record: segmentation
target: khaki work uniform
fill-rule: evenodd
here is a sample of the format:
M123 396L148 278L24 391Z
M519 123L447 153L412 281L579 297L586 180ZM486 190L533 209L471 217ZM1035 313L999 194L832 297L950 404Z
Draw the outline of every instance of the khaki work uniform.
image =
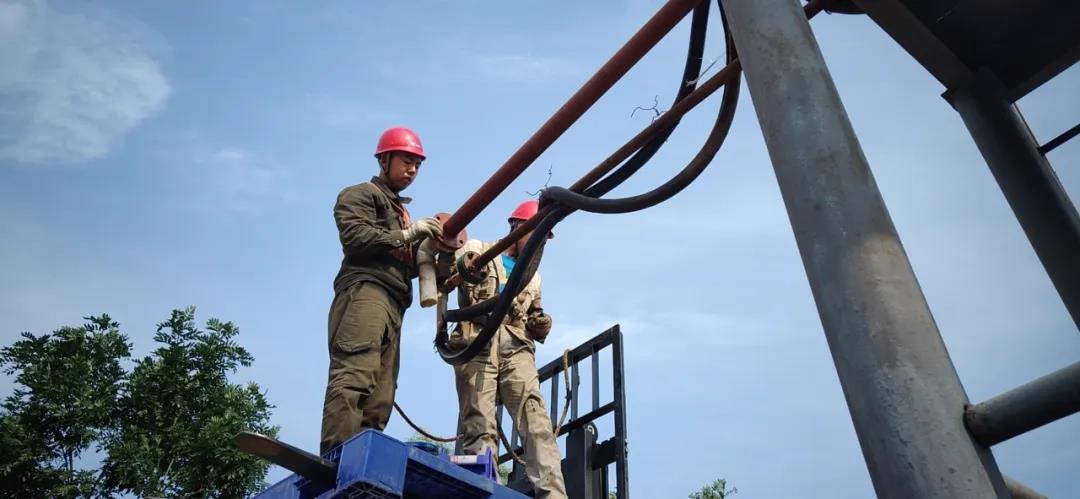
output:
M535 340L526 332L525 321L530 313L541 309L540 277L538 272L521 292L487 348L466 364L454 366L459 404L459 434L463 435L458 452L481 455L489 448L498 456L498 439L496 415L496 398L501 400L523 438L526 473L534 486L536 498L566 498L560 453L540 389L535 357ZM489 265L488 277L480 284L463 284L458 293L459 306L468 306L495 296L499 285L506 283L508 277L499 256ZM482 329L482 325L466 322L458 325L451 337L451 344L467 344ZM473 251L481 253L492 245L471 239L457 252Z
M365 429L384 430L390 416L396 388L400 358L399 345L402 317L412 300L411 279L414 275L413 246L405 243L402 230L412 222L404 206L409 200L392 191L382 180L376 177L369 182L345 188L338 196L334 213L344 256L340 270L334 282L335 296L329 312L328 327L329 372L323 412L320 448L322 454Z

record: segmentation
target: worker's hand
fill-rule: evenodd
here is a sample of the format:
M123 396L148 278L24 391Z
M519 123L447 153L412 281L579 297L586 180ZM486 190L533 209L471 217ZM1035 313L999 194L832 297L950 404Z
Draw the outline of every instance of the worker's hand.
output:
M406 242L415 242L427 238L431 238L435 239L441 237L442 233L442 223L437 219L433 217L429 217L420 220L412 224L403 231L403 236Z
M529 313L526 322L526 332L530 338L541 343L545 341L551 330L552 326L552 319L548 314L544 313L542 309L535 309Z

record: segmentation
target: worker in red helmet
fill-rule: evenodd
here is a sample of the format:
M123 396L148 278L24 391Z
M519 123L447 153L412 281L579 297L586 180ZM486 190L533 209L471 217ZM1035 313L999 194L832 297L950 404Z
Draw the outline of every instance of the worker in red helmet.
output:
M561 467L561 456L540 389L535 358L535 342L543 343L551 330L552 320L542 309L540 279L538 271L518 295L488 347L467 363L454 367L459 405L459 453L484 454L488 448L498 456L498 433L496 415L496 398L500 399L509 412L518 431L523 436L526 473L533 485L536 498L567 498ZM521 252L530 236L529 232L486 266L485 278L476 284L464 283L458 289L459 305L463 307L475 304L493 297L505 286ZM469 344L484 326L480 323L464 322L458 324L450 338L451 348L461 348ZM538 201L530 200L519 205L508 219L511 231L538 213ZM469 240L459 251L459 256L468 251L482 253L492 245L476 240Z
M411 200L400 195L417 177L425 155L420 139L411 129L394 126L382 133L375 151L380 173L367 182L347 187L339 193L333 212L344 257L334 284L335 295L329 312L328 343L330 360L328 381L324 403L320 447L323 454L366 428L382 430L387 424L394 401L399 359L399 345L402 317L412 300L411 279L417 274L414 260L417 244L425 238L439 238L442 231L441 223L433 217L413 222L405 205Z

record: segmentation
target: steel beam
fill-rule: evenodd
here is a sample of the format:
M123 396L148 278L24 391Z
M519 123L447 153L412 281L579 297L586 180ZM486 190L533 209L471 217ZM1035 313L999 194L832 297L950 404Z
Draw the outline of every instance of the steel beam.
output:
M1048 161L1039 151L1039 146L1016 106L1010 103L1005 95L1005 89L989 75L979 74L969 84L947 91L946 97L959 113L981 152L997 182L1076 325L1080 328L1080 217Z
M615 407L614 426L615 436L616 492L617 499L629 499L629 475L628 464L629 444L627 434L626 409L624 370L624 356L621 329L620 325L616 325L609 330L612 343L613 386Z
M794 0L724 0L736 45L756 111L855 428L877 495L886 498L1003 498L1011 497L990 450L974 441L963 426L963 411L967 398L909 262L806 19Z
M864 12L931 74L939 81L947 87L968 77L970 70L944 41L934 34L931 30L908 6L908 2L901 0L854 0L855 5Z
M1044 156L1061 145L1072 139L1078 135L1080 135L1080 123L1079 123L1068 130L1044 144L1038 147L1038 152Z
M983 445L992 446L1021 434L1070 415L1080 412L1080 361L1067 367L1042 377L971 407L965 411L965 423L970 433Z

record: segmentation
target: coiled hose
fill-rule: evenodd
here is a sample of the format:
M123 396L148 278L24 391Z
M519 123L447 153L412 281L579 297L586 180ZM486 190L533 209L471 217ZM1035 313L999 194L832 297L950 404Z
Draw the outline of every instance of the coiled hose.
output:
M706 38L709 12L709 2L702 2L693 11L687 56L684 66L684 70L674 103L679 102L695 89L701 69ZM616 171L601 180L588 190L588 194L595 196L602 195L615 188L635 173L651 159L662 146L680 122L675 121L672 125L654 135L647 144L640 149ZM457 322L469 320L491 312L499 296L466 307L446 311L444 317L446 322ZM532 275L523 282L528 283Z
M658 133L632 157L615 171L588 188L581 194L559 187L545 189L541 196L541 204L550 200L559 204L537 225L518 258L519 263L512 272L502 292L496 297L462 309L446 311L436 333L435 344L442 359L451 365L460 365L469 361L485 348L495 334L517 295L532 278L539 265L548 234L558 222L577 209L601 213L623 213L644 209L669 199L685 188L704 171L725 139L732 123L738 96L739 81L726 85L716 122L706 142L687 166L674 177L657 188L638 196L616 199L598 199L604 194L615 188L639 170L655 154L678 125L678 121ZM675 102L679 102L696 87L702 61L709 3L703 2L694 10L687 59ZM485 314L483 328L468 346L458 351L449 348L446 323L474 319ZM721 4L720 9L725 38L728 63L735 59L734 47Z
M707 168L725 140L732 124L737 106L737 98L740 88L740 79L736 79L725 86L720 109L717 119L705 143L692 160L680 172L663 184L652 190L635 196L611 199L603 199L591 188L583 194L577 193L563 187L551 187L541 190L541 198L581 211L610 214L625 213L646 209L669 199L687 187ZM736 56L730 34L727 33L727 63L734 61ZM721 9L722 20L726 31L726 19Z

